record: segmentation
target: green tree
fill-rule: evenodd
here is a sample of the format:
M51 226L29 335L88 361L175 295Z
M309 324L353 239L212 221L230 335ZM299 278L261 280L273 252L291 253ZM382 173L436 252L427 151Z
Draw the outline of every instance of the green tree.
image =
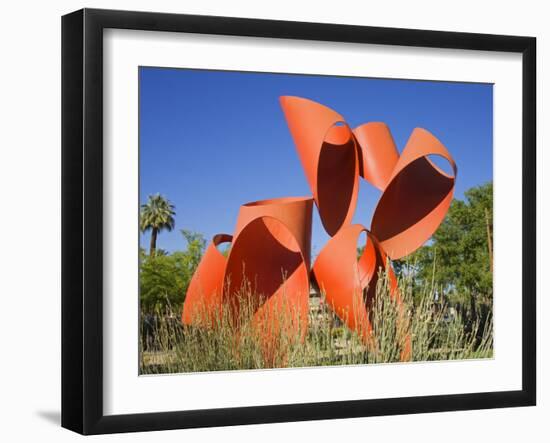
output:
M165 311L167 307L171 311L175 311L179 308L180 301L183 297L185 287L182 277L182 269L179 269L179 262L171 255L149 255L144 258L141 264L140 271L140 299L142 311L152 313L159 309Z
M194 232L181 230L187 241L187 249L183 251L176 251L170 254L161 255L157 253L149 256L141 254L140 279L140 299L142 311L152 313L158 310L167 312L177 313L181 312L184 297L191 279L202 257L206 243L202 235Z
M175 207L169 201L159 194L155 194L148 197L147 203L141 205L140 218L140 228L142 232L151 231L150 248L149 255L151 256L155 255L157 238L159 232L164 230L171 231L175 225L174 214L175 216Z
M488 303L492 301L493 286L492 277L492 230L493 186L492 182L472 188L465 192L465 201L454 199L444 221L434 234L430 244L420 249L411 260L416 261L419 277L425 281L434 280L437 284L442 285L443 291L447 296L459 302L463 302L468 298L473 301Z
M186 254L189 268L193 273L200 261L206 245L206 241L202 234L183 229L180 231L187 243L187 247Z

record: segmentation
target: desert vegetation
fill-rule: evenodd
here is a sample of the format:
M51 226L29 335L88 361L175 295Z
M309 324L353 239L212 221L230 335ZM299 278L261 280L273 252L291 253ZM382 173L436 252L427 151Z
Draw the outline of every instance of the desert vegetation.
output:
M482 358L491 358L493 351L492 230L492 183L467 190L464 200L454 200L444 221L427 245L405 260L392 262L399 283L400 305L391 297L387 275L378 280L375 300L371 310L372 339L365 343L334 316L322 292L312 287L307 331L297 327L277 328L276 346L271 348L267 359L265 336L251 321L254 307L246 301L255 298L254 294L243 293L237 320L227 305L208 327L184 326L180 320L186 289L207 244L200 234L182 230L187 246L186 250L168 253L156 247L156 236L164 229L174 229L173 221L155 217L150 207L146 213L149 220L159 220L155 237L148 251L140 250L140 374L146 374L339 365L399 362L402 358L404 349L410 345L409 361L428 361ZM176 209L165 199L164 203L156 201L155 205L173 218ZM152 229L142 218L142 230ZM293 321L285 316L277 322Z

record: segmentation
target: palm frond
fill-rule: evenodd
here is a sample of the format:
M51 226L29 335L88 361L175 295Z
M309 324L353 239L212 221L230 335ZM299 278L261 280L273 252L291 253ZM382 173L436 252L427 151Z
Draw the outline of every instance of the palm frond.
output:
M140 217L140 228L143 233L156 227L159 232L164 230L169 231L173 230L175 226L175 206L166 198L159 194L149 195L147 203L141 204Z

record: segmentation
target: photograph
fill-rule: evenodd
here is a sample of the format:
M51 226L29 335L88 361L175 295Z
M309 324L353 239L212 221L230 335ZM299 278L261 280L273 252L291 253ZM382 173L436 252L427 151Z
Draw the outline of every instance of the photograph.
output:
M175 68L160 66L139 66L139 200L136 204L136 225L139 230L139 300L139 375L334 366L494 359L493 296L493 83L484 83Z
M550 198L550 155L543 155L543 139L549 140L550 87L540 88L550 69L550 27L542 2L528 0L519 6L466 0L456 5L435 0L379 2L218 1L28 1L3 4L1 91L3 216L2 294L1 441L68 443L93 437L93 442L333 443L359 439L388 443L549 442L550 388L544 377L550 370L550 321L545 321L550 283L544 272L550 265Z

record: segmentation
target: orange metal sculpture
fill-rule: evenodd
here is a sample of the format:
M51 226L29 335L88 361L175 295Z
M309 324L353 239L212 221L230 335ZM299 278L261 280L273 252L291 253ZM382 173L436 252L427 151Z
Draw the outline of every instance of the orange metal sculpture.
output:
M256 300L250 300L256 313L252 321L268 323L276 332L281 325L280 318L287 318L288 324L305 334L307 328L309 289L309 271L312 213L312 198L304 198L282 198L249 203L241 206L234 235L234 242L229 255L224 277L226 287L223 295L237 315L240 301L239 296L252 294Z
M381 245L392 259L398 259L415 251L431 237L445 217L453 197L457 169L453 159L439 140L429 132L417 127L412 133L388 180L375 210L371 224L371 231L378 239ZM441 156L449 162L453 170L453 175L446 174L429 159L429 155Z
M295 97L281 97L280 101L308 182L318 209L323 226L329 235L335 235L341 227L350 223L355 210L359 186L358 176L359 168L358 156L355 139L351 130L342 117L334 111L322 105L306 99Z
M289 318L288 324L305 333L307 326L309 287L309 272L312 214L313 200L308 197L290 197L252 202L241 206L233 237L222 234L216 236L208 247L190 283L185 300L182 318L184 324L202 323L205 319L212 324L221 313L223 303L227 303L237 319L242 297L252 295L254 299L248 300L255 312L252 321L258 324L268 322L277 331L280 318ZM224 242L233 242L228 257L222 255L217 246Z
M325 229L331 238L319 254L312 268L316 282L326 295L328 304L350 329L355 331L368 343L372 330L370 314L380 270L386 270L390 284L390 295L399 302L400 298L395 275L388 259L398 259L413 252L430 238L445 217L453 197L457 168L449 152L437 138L425 129L415 128L400 156L387 124L371 121L352 130L342 116L326 106L304 98L285 96L279 100L313 197L290 197L253 202L241 206L233 236L222 234L215 236L207 249L187 291L182 317L184 324L200 323L206 316L197 314L200 306L204 308L209 322L227 303L236 315L239 310L239 295L244 290L255 297L253 322L259 325L271 321L282 314L298 321L290 322L305 331L307 324L310 262L312 205L314 200ZM358 196L360 176L382 192L372 218L370 231L362 225L351 224ZM453 171L450 176L434 164L429 156L440 156L448 161ZM223 242L233 242L227 259L216 247ZM357 259L358 240L363 232L367 236L362 255ZM406 361L411 354L410 336L401 357Z
M330 239L318 256L313 267L313 271L320 287L326 295L326 302L344 322L351 329L357 331L364 340L368 340L372 329L368 313L373 301L376 291L376 286L379 276L379 269L387 269L389 279L391 287L390 292L393 297L399 297L397 289L397 281L391 266L387 266L386 255L373 235L365 228L357 223L342 228L335 236ZM357 250L358 242L362 233L366 233L366 239L361 257L357 260Z
M185 324L191 324L195 323L200 324L210 324L216 320L216 316L221 315L222 303L222 296L224 284L224 277L227 260L217 247L223 243L230 243L232 240L232 236L225 234L219 234L214 236L211 242L208 246L192 278L188 287L183 308L182 321Z

